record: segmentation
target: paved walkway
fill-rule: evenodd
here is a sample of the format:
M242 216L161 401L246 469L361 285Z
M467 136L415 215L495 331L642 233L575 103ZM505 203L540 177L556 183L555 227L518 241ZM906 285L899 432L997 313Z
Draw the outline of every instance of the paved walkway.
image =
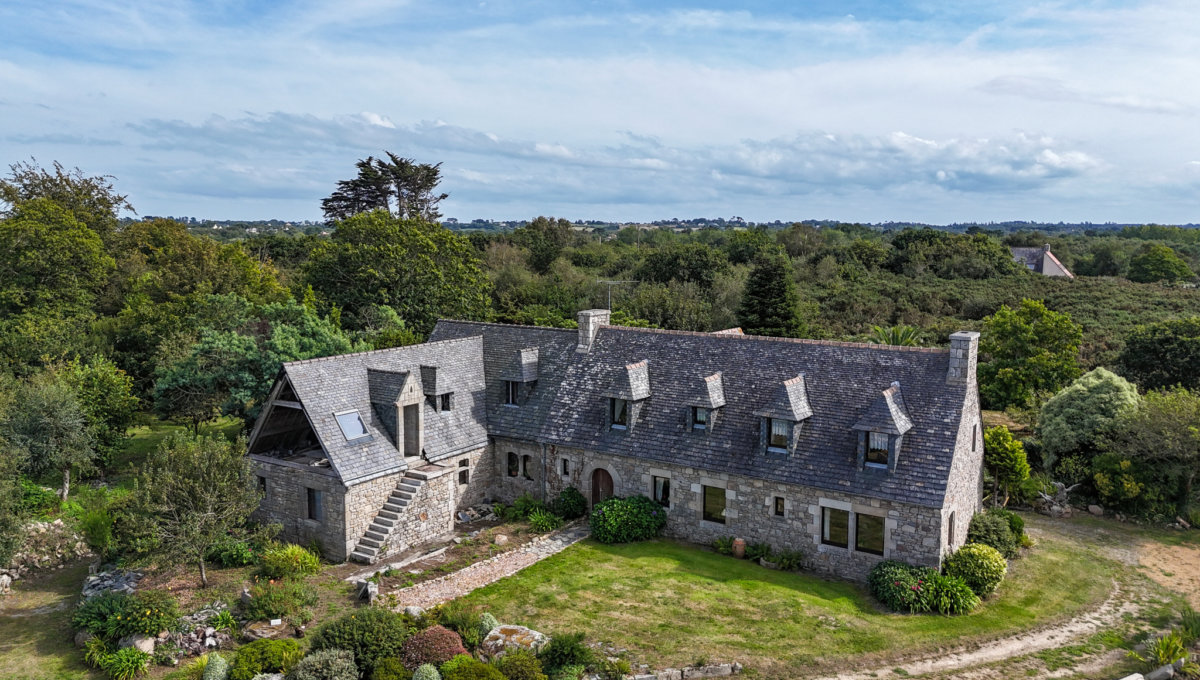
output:
M410 606L428 608L455 599L496 581L511 575L587 537L590 532L586 522L580 522L535 539L516 549L468 566L451 574L405 588L392 591L398 599L397 610Z

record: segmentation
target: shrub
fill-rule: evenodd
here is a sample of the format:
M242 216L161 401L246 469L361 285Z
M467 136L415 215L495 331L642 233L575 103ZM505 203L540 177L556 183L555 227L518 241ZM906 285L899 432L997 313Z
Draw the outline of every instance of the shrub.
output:
M435 667L429 664L425 664L416 669L413 675L413 680L441 680L440 675Z
M114 633L117 633L118 616L127 613L130 597L124 593L110 591L101 593L83 601L76 610L72 618L72 626L78 630L85 630L110 641L115 641ZM112 629L110 630L109 624L112 620Z
M412 634L412 630L400 615L379 607L368 607L356 610L324 625L313 635L310 645L310 650L333 649L344 649L353 653L356 664L364 675L372 671L378 661L390 657L399 657L403 644Z
M798 570L802 567L803 561L803 553L798 550L782 550L784 551L774 552L769 559L775 563L781 570L793 571Z
M492 630L500 625L497 619L490 613L485 612L480 618L479 623L480 640L482 641Z
M393 657L379 660L370 676L370 680L411 680L413 673L403 665L402 661L398 658Z
M545 507L543 503L535 499L530 493L526 492L513 501L512 510L516 514L516 518L525 519L529 518L532 512L538 509L544 509Z
M1005 508L996 507L986 512L1003 517L1008 522L1010 530L1014 538L1019 542L1024 535L1025 521L1019 514Z
M259 573L269 579L292 578L319 573L320 569L320 563L318 557L302 546L290 544L269 548L262 556Z
M769 558L772 552L770 544L765 543L751 543L746 546L745 553L746 558L753 561L757 561L761 558Z
M977 514L970 520L967 539L968 543L980 543L991 546L1007 558L1015 557L1018 553L1018 540L1013 536L1009 522L1007 518L999 514L989 512Z
M41 486L23 478L20 482L21 490L20 508L24 514L35 515L43 515L59 508L61 500L55 491Z
M250 600L240 605L243 616L250 620L267 620L275 618L286 618L290 621L298 623L306 623L311 616L306 614L307 608L314 606L318 600L318 595L313 587L301 582L287 581L259 582L250 587Z
M469 664L476 660L467 653L462 655L457 655L448 661L442 664L439 668L440 673L444 677L451 673L454 673L460 666Z
M602 543L619 543L646 540L654 537L660 533L666 524L666 514L664 508L647 497L638 495L625 498L614 497L595 505L590 520L592 537Z
M1189 661L1189 653L1180 635L1176 632L1171 632L1161 636L1148 644L1144 655L1131 651L1128 656L1145 664L1147 670L1153 670L1159 667L1175 663L1181 660L1185 663L1181 669L1189 678L1192 674L1200 673L1200 667L1194 662Z
M85 663L94 668L100 668L105 659L110 653L109 645L104 639L98 636L94 636L86 640L84 647L84 657Z
M229 611L221 611L208 619L208 624L218 631L223 630L233 632L237 626L237 621Z
M471 650L475 649L486 634L481 634L481 616L475 611L453 602L436 609L437 622L449 629L458 633L467 649Z
M224 657L215 653L209 653L202 677L201 675L202 680L227 680L229 673L229 664Z
M583 494L576 488L568 486L562 490L553 505L554 512L567 520L571 520L584 516L587 511L587 501Z
M632 672L631 665L627 660L619 658L615 659L604 658L598 665L597 671L600 677L604 680L621 680Z
M932 571L927 577L926 585L930 609L944 615L960 615L968 613L980 604L980 599L972 590L963 579L957 577L942 575Z
M548 680L547 676L543 671L541 663L531 651L522 649L508 651L493 664L509 680Z
M440 625L436 625L411 635L403 644L399 655L406 667L413 669L426 664L440 665L456 656L467 652L462 643L461 637L456 633Z
M184 666L178 674L173 673L169 676L178 680L202 680L210 659L210 654L202 654Z
M888 608L897 611L913 613L922 613L930 610L929 594L927 586L931 573L937 573L927 568L915 567L893 560L886 560L876 564L869 573L868 586L875 598Z
M1181 617L1181 621L1179 631L1185 645L1190 646L1200 639L1200 614L1189 608L1184 611Z
M580 680L586 671L586 667L582 665L568 665L557 670L550 676L550 680Z
M562 525L564 519L544 508L537 508L530 513L528 519L533 530L542 533L546 533L558 528Z
M1005 576L1007 569L1007 563L1001 554L990 546L978 543L966 544L947 558L944 563L945 573L950 576L960 578L982 599L994 592Z
M465 660L457 663L443 676L441 680L505 680L505 676L495 667L472 658L469 661ZM413 680L417 680L415 673Z
M127 647L108 655L101 661L101 667L112 680L130 680L146 673L151 658L150 654L143 652L132 647Z
M734 538L731 536L723 536L713 539L712 546L717 553L724 555L732 555L733 551L733 544Z
M112 546L113 538L113 517L106 508L94 508L85 510L79 521L80 530L88 544L96 553L102 556L108 553Z
M120 623L116 628L118 637L139 633L146 635L155 635L176 625L180 615L178 604L170 594L162 591L148 591L135 592L128 600L128 610L122 615Z
M248 566L255 563L257 556L251 543L247 540L231 538L227 538L211 547L204 557L209 561L223 568Z
M358 670L354 663L352 654L344 650L326 649L308 655L296 663L294 667L287 673L286 680L359 680Z
M229 680L251 680L260 673L287 672L300 658L302 653L297 642L292 639L259 639L239 648L229 674Z
M553 673L568 666L588 666L594 661L594 655L592 649L585 644L583 633L571 633L552 636L548 643L541 649L538 655L546 671Z

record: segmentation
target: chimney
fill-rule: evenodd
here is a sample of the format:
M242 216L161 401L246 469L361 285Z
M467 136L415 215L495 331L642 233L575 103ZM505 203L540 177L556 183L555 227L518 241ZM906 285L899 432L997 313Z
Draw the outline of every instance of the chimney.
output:
M578 336L577 353L589 353L600 326L609 324L611 311L605 309L582 310L577 314L578 324Z
M1044 244L1043 248L1041 249L1045 252L1050 252L1051 248L1050 244Z
M952 384L973 384L975 380L980 333L972 331L959 331L950 335L950 356L947 383Z

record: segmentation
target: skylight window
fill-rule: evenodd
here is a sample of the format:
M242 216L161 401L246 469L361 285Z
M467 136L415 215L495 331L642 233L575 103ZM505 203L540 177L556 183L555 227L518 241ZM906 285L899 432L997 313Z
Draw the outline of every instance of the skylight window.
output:
M364 437L369 434L357 410L334 414L337 421L346 439L350 441Z

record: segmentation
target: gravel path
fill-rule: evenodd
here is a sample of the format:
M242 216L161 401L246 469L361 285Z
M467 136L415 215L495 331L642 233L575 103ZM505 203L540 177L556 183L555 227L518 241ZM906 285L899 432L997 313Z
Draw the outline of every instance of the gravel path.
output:
M590 533L586 524L578 523L534 540L516 549L468 566L451 574L391 592L398 598L397 611L411 605L426 608L452 600L467 594L474 590L511 575L587 537Z

